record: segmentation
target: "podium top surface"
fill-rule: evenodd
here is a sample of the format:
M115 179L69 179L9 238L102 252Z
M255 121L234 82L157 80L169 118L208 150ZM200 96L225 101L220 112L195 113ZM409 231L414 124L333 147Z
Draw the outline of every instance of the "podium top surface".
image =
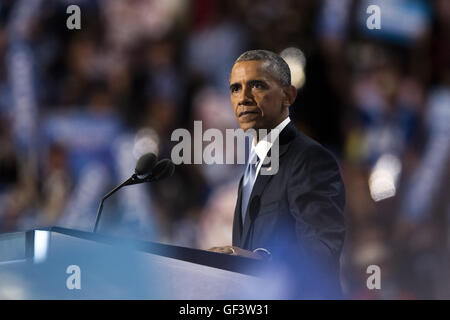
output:
M262 261L201 250L143 241L116 238L111 236L57 227L46 228L0 235L0 298L27 299L165 299L227 299L258 298L260 294L266 292L267 283L259 274L264 265ZM75 278L76 269L80 278L80 290L71 290L71 280ZM10 293L19 292L19 296L2 296L2 292ZM10 292L4 288L16 288Z
M20 232L0 234L0 264L10 263L24 261L31 259L36 260L43 259L47 246L45 245L46 241L58 241L58 235L64 235L75 239L92 241L94 242L113 246L124 249L134 250L211 267L249 275L257 275L260 269L264 266L263 262L253 259L229 255L191 248L170 245L153 242L135 240L120 238L108 235L58 227L52 227L48 228L35 229L24 232Z

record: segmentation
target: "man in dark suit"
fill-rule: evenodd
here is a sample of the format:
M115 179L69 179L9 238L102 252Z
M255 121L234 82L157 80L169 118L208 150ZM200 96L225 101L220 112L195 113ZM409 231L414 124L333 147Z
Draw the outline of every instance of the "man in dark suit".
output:
M285 298L339 298L341 290L339 281L340 257L345 235L345 222L344 215L345 191L337 162L330 152L316 142L297 130L289 118L289 107L296 98L296 88L291 85L289 65L278 55L264 50L254 50L243 53L236 61L230 74L230 89L231 101L236 118L243 131L265 129L271 130L265 137L257 133L254 137L249 159L239 185L238 198L234 214L232 246L214 247L211 251L256 258L265 258L285 276L287 287L285 291ZM275 174L270 174L272 163L267 163L267 159L278 156L278 167ZM273 152L275 143L278 148L278 155Z

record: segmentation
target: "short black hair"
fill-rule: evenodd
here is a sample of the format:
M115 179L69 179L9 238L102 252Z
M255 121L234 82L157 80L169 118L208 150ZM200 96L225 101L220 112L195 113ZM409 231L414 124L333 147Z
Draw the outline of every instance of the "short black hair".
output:
M290 69L288 65L284 59L279 55L273 52L266 50L250 50L252 51L247 51L242 54L236 59L235 64L239 62L248 61L267 61L268 65L267 67L279 81L282 86L286 86L291 85L291 78Z

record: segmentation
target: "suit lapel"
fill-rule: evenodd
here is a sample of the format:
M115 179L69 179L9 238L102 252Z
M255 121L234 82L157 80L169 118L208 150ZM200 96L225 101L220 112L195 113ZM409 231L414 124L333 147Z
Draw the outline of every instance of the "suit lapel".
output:
M241 177L239 184L238 192L238 196L236 204L233 222L232 239L232 245L235 246L240 247L241 245L241 238L243 226L242 225L241 211L242 191L242 185L243 177Z
M260 170L257 177L251 193L246 212L245 219L242 232L240 238L239 242L242 248L247 248L247 243L252 224L258 212L252 212L250 215L251 204L253 199L257 197L260 198L266 186L273 176L274 175L261 175L261 170ZM297 131L294 125L291 121L286 127L280 134L278 138L279 148L279 160L281 165L281 157L285 154L288 149L290 144L297 134ZM238 211L240 214L241 202L241 189L242 177L241 182L239 186ZM239 222L242 220L240 215L238 215ZM255 217L251 217L251 215L255 215ZM236 213L235 215L235 221L236 219ZM278 169L281 170L281 167Z
M265 187L270 180L274 176L270 175L264 175L258 174L257 178L253 187L247 207L244 223L242 236L241 239L241 243L243 246L243 248L247 248L246 244L247 244L248 235L252 224L255 217L250 217L250 211L252 207L252 200L257 197L260 197ZM252 212L251 215L254 215L258 213Z

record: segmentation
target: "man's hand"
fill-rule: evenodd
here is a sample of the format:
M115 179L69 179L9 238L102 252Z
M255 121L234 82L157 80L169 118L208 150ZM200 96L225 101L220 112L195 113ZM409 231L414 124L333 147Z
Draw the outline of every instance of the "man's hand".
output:
M240 247L230 246L223 246L219 247L213 247L207 250L209 251L226 254L240 256L248 258L258 259L262 259L261 255L257 253L239 248Z

